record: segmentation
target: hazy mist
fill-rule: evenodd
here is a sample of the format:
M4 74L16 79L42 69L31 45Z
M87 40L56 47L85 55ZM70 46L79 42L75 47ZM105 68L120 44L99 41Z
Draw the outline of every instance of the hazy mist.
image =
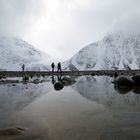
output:
M53 56L57 57L64 60L69 58L73 55L79 50L86 45L95 41L102 39L107 34L119 31L131 32L135 33L139 33L140 17L140 7L139 9L140 1L138 0L78 0L0 0L0 36L7 35L18 36L27 41L31 44Z

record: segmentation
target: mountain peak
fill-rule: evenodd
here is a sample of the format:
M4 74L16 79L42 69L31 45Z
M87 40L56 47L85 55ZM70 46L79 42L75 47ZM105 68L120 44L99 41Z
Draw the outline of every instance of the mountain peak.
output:
M119 32L117 33L111 34L106 36L101 40L94 43L92 43L87 46L83 48L76 54L71 58L68 65L72 65L76 67L77 69L82 70L97 70L116 69L136 69L140 68L140 34L130 34Z
M15 70L21 70L21 65L24 64L25 64L27 69L30 68L30 71L33 64L34 68L37 66L37 70L38 70L40 65L40 70L43 65L43 69L45 65L46 69L47 69L46 65L47 65L51 62L52 58L48 55L35 48L35 47L31 45L25 41L18 37L9 37L2 36L4 37L0 37L0 61L0 69Z

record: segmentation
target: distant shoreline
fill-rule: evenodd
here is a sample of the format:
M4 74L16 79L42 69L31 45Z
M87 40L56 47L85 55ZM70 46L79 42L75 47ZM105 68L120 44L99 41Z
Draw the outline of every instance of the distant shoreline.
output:
M140 74L140 69L137 69L133 70L91 70L87 71L89 70L83 71L64 71L57 73L59 72L43 71L23 71L25 72L19 71L0 71L0 78L3 79L1 78L12 77L21 77L26 76L30 77L37 76L37 77L44 76L42 77L46 76L59 75L73 75L77 76L88 75L94 76L95 75L99 75L97 76L104 75L113 76L116 72L119 75L131 75Z

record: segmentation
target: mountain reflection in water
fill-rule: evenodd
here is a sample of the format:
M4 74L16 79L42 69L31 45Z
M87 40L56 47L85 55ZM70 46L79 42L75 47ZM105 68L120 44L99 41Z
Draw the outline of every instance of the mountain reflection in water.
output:
M112 107L116 106L116 108L121 106L123 108L128 106L134 104L139 106L140 105L139 100L140 102L140 96L133 94L140 91L138 87L132 88L134 87L129 87L123 88L115 87L114 84L111 84L112 78L106 76L102 77L92 77L86 76L88 77L79 77L79 78L74 86L71 86L80 93L80 95L81 95L87 99L92 101L96 101L97 102L109 106L107 107ZM122 94L125 94L128 93L126 96L122 96Z
M82 76L78 77L62 76L52 76L47 78L50 80L38 84L28 83L25 85L21 83L17 84L14 86L0 85L0 126L1 128L17 126L23 126L30 129L26 133L20 136L12 137L14 136L1 138L5 140L16 140L21 139L32 140L36 139L43 140L49 139L58 140L125 140L140 139L140 94L140 87L128 87L124 88L116 87L110 82L113 80L111 77L103 76Z

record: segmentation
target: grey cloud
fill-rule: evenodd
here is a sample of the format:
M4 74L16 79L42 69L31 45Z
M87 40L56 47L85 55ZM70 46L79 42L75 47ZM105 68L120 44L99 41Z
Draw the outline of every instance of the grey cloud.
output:
M140 4L140 0L0 0L0 34L8 33L9 34L15 34L25 38L26 40L30 42L34 45L47 52L52 54L55 52L55 56L61 56L64 58L68 58L70 57L83 47L88 44L98 40L109 33L118 31L123 30L121 31L139 32L140 18L140 10L139 6ZM41 21L41 19L46 20L44 23L41 23L37 26L41 26L38 33L33 27L38 21Z
M16 34L26 32L29 30L35 20L37 20L43 11L42 9L46 7L43 6L43 1L40 0L39 4L38 5L38 0L0 0L0 30L1 34Z

